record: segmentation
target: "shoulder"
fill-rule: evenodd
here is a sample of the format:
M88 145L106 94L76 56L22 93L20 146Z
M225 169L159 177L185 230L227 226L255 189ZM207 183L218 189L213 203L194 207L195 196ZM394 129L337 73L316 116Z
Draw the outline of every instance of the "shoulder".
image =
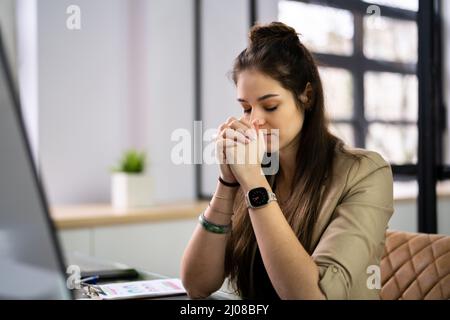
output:
M392 199L393 189L393 177L390 164L378 153L373 151L363 149L346 147L343 151L336 151L335 171L339 181L344 185L343 190L344 197L356 193L363 194L374 199L379 196L388 199Z
M389 163L378 153L374 151L359 148L355 148L345 147L344 150L349 154L360 160L362 160L363 164L367 165L367 166L376 168L383 167L389 167ZM347 157L349 157L348 154Z
M345 146L341 149L336 149L335 154L337 161L346 162L352 165L362 165L371 168L390 167L389 163L377 152L365 149L357 148L353 148Z
M391 172L391 166L380 154L374 151L358 148L345 147L341 150L336 150L334 170L337 173L345 173L349 182L362 179L371 174L379 170Z
M356 219L360 219L369 221L372 228L377 225L384 231L385 223L393 213L393 181L391 169L389 163L377 152L361 149L349 148L347 147L343 150L337 148L334 160L332 178L325 194L321 216L321 221L316 228L315 234L317 241L324 232L332 233L330 226L335 220L334 225L343 223L344 228L339 228L340 232L356 226L362 226L359 222L353 223ZM348 225L347 222L353 222Z

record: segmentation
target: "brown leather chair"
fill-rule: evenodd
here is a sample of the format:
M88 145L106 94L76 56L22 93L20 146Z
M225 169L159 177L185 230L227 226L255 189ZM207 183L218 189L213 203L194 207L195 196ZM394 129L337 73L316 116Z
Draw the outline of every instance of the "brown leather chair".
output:
M450 299L450 236L418 233L412 233L400 231L393 231L389 230L386 234L385 252L382 258L381 265L381 299L386 300L397 300L402 299L406 300L439 299Z

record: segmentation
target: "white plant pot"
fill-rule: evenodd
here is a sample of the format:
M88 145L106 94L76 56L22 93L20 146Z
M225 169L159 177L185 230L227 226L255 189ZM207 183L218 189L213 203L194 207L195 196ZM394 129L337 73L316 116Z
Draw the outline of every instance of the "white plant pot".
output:
M111 194L112 206L115 208L121 209L141 207L146 207L153 204L152 196L153 194L153 188L152 179L149 175L142 174L113 173L111 177Z

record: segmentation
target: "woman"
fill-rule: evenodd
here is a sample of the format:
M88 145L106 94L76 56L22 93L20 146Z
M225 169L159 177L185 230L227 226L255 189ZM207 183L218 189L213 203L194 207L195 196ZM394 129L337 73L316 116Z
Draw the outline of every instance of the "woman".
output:
M278 22L252 27L249 46L236 58L232 74L244 115L241 119L230 118L220 127L216 145L218 156L226 159L220 165L220 175L216 190L210 204L203 214L183 256L181 270L182 281L189 295L194 298L206 297L221 287L227 277L243 299L379 299L379 264L383 252L386 228L393 211L393 182L390 166L377 153L359 149L347 149L341 141L329 132L325 115L323 90L317 67L310 53L300 41L294 29ZM279 171L274 175L266 176L261 173L261 146L279 155ZM249 161L248 155L256 155L256 161Z

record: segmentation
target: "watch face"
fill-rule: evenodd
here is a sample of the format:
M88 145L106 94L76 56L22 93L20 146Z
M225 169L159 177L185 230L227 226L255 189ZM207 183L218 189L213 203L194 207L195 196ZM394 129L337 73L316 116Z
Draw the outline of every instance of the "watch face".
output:
M268 193L266 189L262 187L258 188L257 188L250 190L248 196L250 203L253 207L257 207L262 206L268 203L269 199L269 197Z

